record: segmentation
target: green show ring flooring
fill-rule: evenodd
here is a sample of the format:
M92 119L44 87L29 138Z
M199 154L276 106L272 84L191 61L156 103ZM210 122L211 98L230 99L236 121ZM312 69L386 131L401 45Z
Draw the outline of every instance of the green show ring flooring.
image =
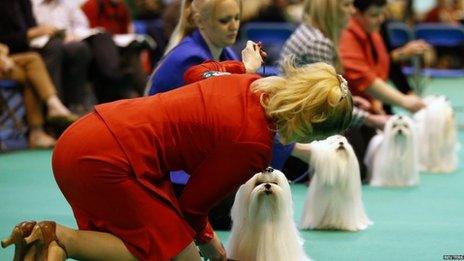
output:
M314 260L443 260L443 255L464 255L464 153L462 149L459 153L460 167L456 172L448 174L440 174L422 173L419 187L389 189L363 186L363 198L367 213L374 225L360 232L318 231L300 231L305 241L305 251ZM14 225L22 220L33 219L38 220L51 219L63 224L77 228L71 210L58 188L53 178L50 161L51 151L45 150L32 150L0 154L0 237L6 237ZM464 122L464 79L433 79L426 93L447 94L455 108L458 123L462 126ZM297 184L292 186L295 213L295 221L299 220L307 189L305 185ZM13 259L13 247L6 249L0 249L0 261ZM228 231L219 231L218 234L225 243L228 236ZM460 128L460 142L464 143L464 131Z

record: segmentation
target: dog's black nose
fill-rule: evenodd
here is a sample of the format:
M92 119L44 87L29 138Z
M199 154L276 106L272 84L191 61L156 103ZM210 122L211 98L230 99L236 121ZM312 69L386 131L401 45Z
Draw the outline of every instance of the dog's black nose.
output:
M402 129L399 129L398 132L401 136L403 133Z
M267 183L267 184L264 185L265 189L267 190L271 189L271 185Z
M343 142L339 142L339 145L342 146L345 144Z

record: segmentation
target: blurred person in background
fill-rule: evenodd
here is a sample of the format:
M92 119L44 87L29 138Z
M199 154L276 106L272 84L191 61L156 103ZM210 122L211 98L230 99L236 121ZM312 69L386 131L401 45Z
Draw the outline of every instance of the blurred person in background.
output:
M91 28L104 28L106 32L112 35L127 34L135 34L131 16L129 9L123 0L87 0L81 8L87 17ZM118 47L121 58L120 65L122 73L131 77L132 86L137 92L137 96L142 96L145 85L146 85L147 76L142 67L140 54L147 49L151 49L146 45L134 41L127 46L122 46Z
M0 79L5 79L17 81L23 86L23 95L26 112L26 121L29 127L28 142L29 148L50 148L54 146L56 141L53 137L45 132L44 128L45 120L51 123L58 123L68 125L77 119L77 116L71 113L63 104L57 95L57 91L50 78L44 63L40 55L35 52L20 52L9 56L9 50L7 46L0 43ZM43 105L46 105L46 114L43 113Z
M285 43L281 53L280 64L283 65L285 60L289 57L293 57L296 64L300 66L313 63L322 62L330 64L336 68L339 74L343 72L338 51L338 45L341 32L355 11L352 0L305 0L303 7L303 21L300 25ZM389 116L383 115L378 115L367 112L370 108L369 102L358 96L352 96L355 104L353 115L353 121L345 135L353 146L361 169L361 180L367 181L366 169L363 163L364 156L367 146L367 142L361 136L364 131L375 132L375 128L382 129ZM301 173L307 170L307 165L293 159L286 164L286 173Z
M87 50L83 49L77 44L63 45L60 38L62 35L59 29L53 25L43 24L37 24L32 8L32 3L28 0L6 0L0 2L0 41L8 46L12 54L20 52L35 51L39 52L42 56L49 72L52 80L64 102L72 109L78 111L85 87L87 76L87 68L91 58L91 54ZM46 40L40 47L33 43L42 39Z
M421 98L413 94L406 95L387 83L389 73L390 61L389 53L379 32L381 25L384 21L386 2L385 0L354 0L355 13L350 20L347 27L342 32L340 37L339 48L340 59L344 75L348 82L353 95L360 96L369 101L369 113L379 115L389 115L384 109L384 104L399 106L411 112L415 112L426 106ZM364 152L370 140L375 134L375 129L362 127L360 131L360 136L357 142L362 147ZM364 164L364 180L367 181L371 177L367 177ZM360 162L364 160L363 154L359 156Z
M364 97L370 101L372 106L371 111L377 114L385 114L381 103L384 103L401 107L411 112L416 112L425 106L422 100L418 97L414 95L405 95L387 83L390 60L389 55L379 31L382 23L384 23L386 2L385 0L377 0L373 1L365 0L355 0L354 4L356 12L350 20L346 29L344 29L341 35L339 47L342 65L351 90L354 95L358 95Z
M87 79L91 79L94 86L95 94L98 102L104 102L113 101L118 99L134 97L138 96L134 90L131 81L130 75L126 75L122 72L121 67L120 55L111 35L105 32L90 29L88 20L78 4L72 0L33 0L33 8L35 16L39 24L47 26L52 26L61 30L63 34L60 44L66 46L70 45L79 46L79 50L84 50L91 55L91 63L87 70L90 75Z

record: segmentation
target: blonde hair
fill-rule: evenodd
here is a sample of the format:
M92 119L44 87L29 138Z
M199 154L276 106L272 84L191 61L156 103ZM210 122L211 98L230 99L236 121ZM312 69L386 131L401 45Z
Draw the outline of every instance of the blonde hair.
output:
M337 53L335 63L335 67L337 71L341 71L341 65L338 53L338 45L341 32L343 28L339 21L340 17L344 16L341 6L341 0L305 0L304 4L303 21L319 29L327 38L331 40Z
M279 133L284 140L291 141L308 142L308 138L320 135L326 136L343 131L348 127L351 121L353 104L346 82L335 70L332 66L322 62L305 65L301 67L295 67L293 63L293 59L287 59L284 64L284 76L280 77L276 76L264 78L255 81L251 86L253 91L257 92L261 92L261 102L268 116L276 123ZM294 140L296 136L307 140L306 141L298 140Z
M242 8L243 10L241 17L243 19L241 20L246 22L247 21L252 19L258 16L261 9L265 8L267 6L271 5L271 0L247 0L242 2L243 6Z
M203 19L209 19L213 16L214 8L223 0L182 0L181 6L181 10L179 20L171 36L168 44L165 50L165 54L178 45L181 40L186 36L192 33L197 27L194 20L194 15L199 15ZM239 4L241 8L241 0L236 0Z

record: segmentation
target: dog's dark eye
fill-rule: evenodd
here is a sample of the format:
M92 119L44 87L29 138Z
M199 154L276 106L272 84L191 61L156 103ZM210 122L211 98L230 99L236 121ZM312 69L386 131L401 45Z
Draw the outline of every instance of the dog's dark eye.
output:
M278 183L276 182L269 182L272 184L278 185Z
M396 123L391 126L394 128L396 128L398 125Z

